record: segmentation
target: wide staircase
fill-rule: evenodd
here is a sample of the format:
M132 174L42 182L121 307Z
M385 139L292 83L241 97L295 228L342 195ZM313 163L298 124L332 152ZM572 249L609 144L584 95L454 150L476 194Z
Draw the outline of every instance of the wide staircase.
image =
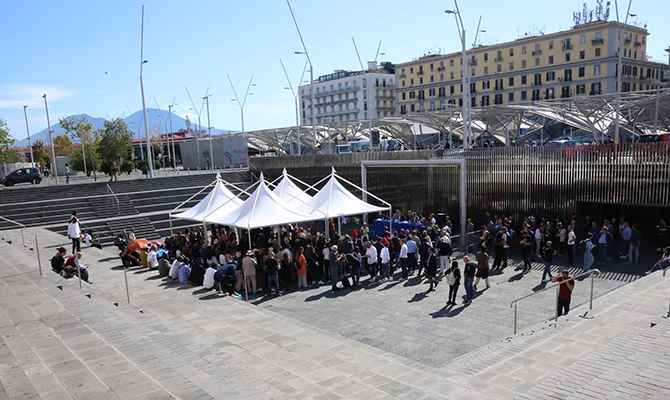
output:
M190 174L184 173L179 175L149 179L127 180L116 182L102 182L72 185L15 188L7 190L0 190L0 216L30 227L44 227L58 233L66 235L68 221L72 211L77 210L83 230L93 230L93 240L100 242L103 246L110 245L121 229L135 229L136 237L140 238L155 239L164 238L170 234L169 212L210 184L214 180L216 175L212 173ZM249 184L250 176L248 170L220 172L224 180L244 186ZM173 220L173 229L197 226L196 222L183 220ZM208 194L207 189L183 205L184 209L194 205ZM16 228L15 224L0 219L0 230Z
M617 399L629 398L670 399L670 377L666 374L670 359L670 322L667 318L668 279L658 272L597 298L591 313L586 306L574 308L569 316L537 324L458 358L440 368L431 367L264 309L209 291L160 279L154 271L128 270L128 293L119 260L106 250L86 249L85 261L91 263L91 284L63 279L49 271L43 262L44 277L38 276L36 250L21 246L19 231L2 231L0 248L0 398L15 399L27 398L200 399L220 398L291 399ZM30 228L25 234L39 236L42 261L47 258L55 247L66 242L63 237L42 229ZM457 340L444 346L459 346Z

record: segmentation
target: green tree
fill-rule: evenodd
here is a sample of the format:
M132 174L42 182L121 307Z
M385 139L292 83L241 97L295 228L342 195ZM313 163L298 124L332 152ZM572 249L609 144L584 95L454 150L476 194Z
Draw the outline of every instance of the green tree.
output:
M74 145L72 141L69 136L65 135L59 135L53 138L54 144L54 150L56 156L64 156L68 157L72 155L74 149Z
M10 135L8 126L4 120L0 118L0 146L3 151L0 154L0 163L10 162L6 160L10 156L4 152L4 149L15 142L15 139Z
M34 161L40 165L44 166L48 163L50 159L48 154L47 149L43 142L40 140L36 140L32 145Z
M128 129L126 123L120 118L104 122L104 127L99 130L100 136L100 141L98 149L102 162L100 170L108 174L112 161L116 162L117 166L122 164L126 160L133 160L133 154L132 135Z
M7 163L21 163L25 162L25 159L22 153L12 149L7 149L9 150L4 151Z
M93 125L84 117L77 117L71 116L59 119L59 122L61 126L73 140L83 144L77 150L73 152L71 161L73 168L80 170L84 170L84 157L86 160L86 172L89 177L93 173L95 180L97 180L96 171L101 171L101 158L98 150L99 146L100 136L99 130L94 129Z

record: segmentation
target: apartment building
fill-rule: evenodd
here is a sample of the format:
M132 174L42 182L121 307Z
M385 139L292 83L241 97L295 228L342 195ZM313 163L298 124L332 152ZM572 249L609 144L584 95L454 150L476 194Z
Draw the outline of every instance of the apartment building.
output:
M337 70L333 73L319 77L314 84L315 98L314 116L317 124L325 124L332 122L367 120L371 111L372 118L391 116L395 115L395 74L394 65L390 63L383 63L379 66L374 62L369 62L367 71L351 71ZM299 87L301 124L306 125L312 125L311 84L306 84ZM368 91L368 80L371 85Z
M538 36L526 37L510 42L489 46L479 46L467 52L467 71L470 75L471 106L476 107L585 96L617 92L618 33L625 25L601 20L576 25L569 30ZM443 55L431 55L397 65L396 113L400 115L447 109L451 106L462 106L463 101L462 94L462 52ZM664 64L647 61L646 50L648 31L640 27L626 24L623 42L623 59L622 92L653 89L653 82L664 78Z

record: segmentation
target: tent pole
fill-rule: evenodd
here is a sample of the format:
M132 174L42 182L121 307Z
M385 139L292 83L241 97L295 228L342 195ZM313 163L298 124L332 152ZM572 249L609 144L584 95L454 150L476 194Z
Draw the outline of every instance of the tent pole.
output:
M341 238L341 229L342 221L340 216L338 219L338 234Z
M392 207L389 207L389 233L391 236L393 231L392 226Z
M173 226L172 222L171 213L169 213L169 218L170 230L170 234L172 237L173 233Z

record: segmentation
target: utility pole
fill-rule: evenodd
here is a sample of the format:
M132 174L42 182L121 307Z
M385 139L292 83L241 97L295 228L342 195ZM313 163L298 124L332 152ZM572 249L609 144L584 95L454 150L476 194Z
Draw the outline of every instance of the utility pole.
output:
M175 144L175 140L173 128L172 123L172 108L176 105L173 99L173 104L168 105L169 109L169 119L170 129L172 137L172 146L173 164L173 168L175 172L176 170L176 159Z
M280 57L280 62L284 71L289 86L284 89L290 89L294 98L296 118L297 135L297 139L298 155L302 155L301 148L300 128L299 109L299 104L298 93L294 89L292 85L289 77L282 60ZM304 77L304 76L308 63L306 60L305 65L298 85L298 89Z
M57 186L59 183L55 152L54 145L52 137L52 132L50 124L48 107L47 100L47 96L45 93L43 96L45 103L46 114L48 127L48 136L51 149L52 161L52 168L54 176L56 180Z
M24 105L24 112L26 125L27 133L29 143L31 162L31 166L35 167L32 145L29 129L27 114L27 105Z
M140 82L142 99L144 122L145 128L145 132L147 151L147 158L149 170L149 177L154 178L154 171L153 160L150 145L149 129L148 124L144 90L143 81L143 65L149 61L143 59L143 39L144 17L144 5L142 5L142 14L141 37L141 53L140 76Z
M208 100L211 95L208 95L203 98L206 102L207 110L208 132L209 137L210 159L210 168L213 172L214 167L213 156L214 158L213 150L212 137L211 130L210 115L209 106L209 102Z
M614 143L619 145L620 133L620 117L622 76L623 68L622 64L623 60L623 42L626 30L627 21L630 14L630 9L632 0L629 0L628 9L626 13L623 30L621 29L618 8L618 0L615 0L615 5L617 17L617 29L619 36L619 48L617 53L618 57L617 74L616 110L615 125L615 134Z

